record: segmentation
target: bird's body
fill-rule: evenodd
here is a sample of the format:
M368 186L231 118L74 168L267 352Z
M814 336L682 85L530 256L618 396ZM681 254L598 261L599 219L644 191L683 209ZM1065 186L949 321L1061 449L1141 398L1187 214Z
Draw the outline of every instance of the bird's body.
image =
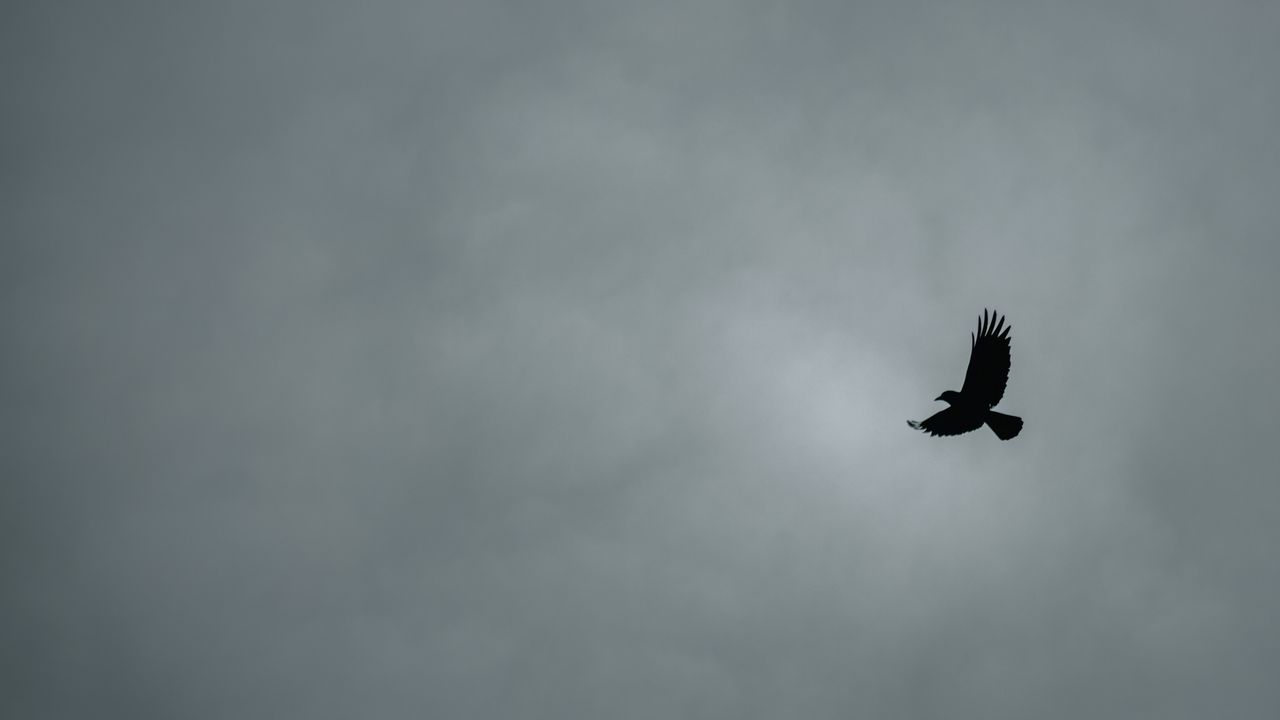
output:
M946 390L935 400L948 402L949 407L922 421L907 421L910 426L934 436L952 436L976 430L986 423L1001 440L1011 439L1021 431L1023 423L1021 418L997 412L992 409L1002 399L1007 383L1011 357L1009 332L1012 326L1004 326L1004 318L997 313L989 315L985 309L976 334L972 336L971 357L961 391Z

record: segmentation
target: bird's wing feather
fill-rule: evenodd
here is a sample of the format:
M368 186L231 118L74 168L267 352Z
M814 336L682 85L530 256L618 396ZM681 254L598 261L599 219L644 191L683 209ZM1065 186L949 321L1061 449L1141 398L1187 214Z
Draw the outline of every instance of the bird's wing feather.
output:
M933 436L950 436L965 433L980 428L983 423L983 418L972 413L967 413L952 406L931 416L923 421L907 421L912 428L921 430Z
M1010 341L1009 333L1012 326L1004 326L1004 318L997 313L989 314L985 309L983 316L979 318L979 328L977 334L972 336L971 355L964 382L960 393L981 402L986 407L993 407L1002 399L1007 383L1011 360Z

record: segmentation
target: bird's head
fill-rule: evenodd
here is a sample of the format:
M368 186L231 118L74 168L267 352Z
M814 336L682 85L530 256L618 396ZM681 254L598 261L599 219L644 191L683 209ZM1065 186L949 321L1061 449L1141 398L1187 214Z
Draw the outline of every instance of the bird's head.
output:
M960 400L960 395L958 392L951 390L946 390L939 397L935 398L935 401L944 401L953 404Z

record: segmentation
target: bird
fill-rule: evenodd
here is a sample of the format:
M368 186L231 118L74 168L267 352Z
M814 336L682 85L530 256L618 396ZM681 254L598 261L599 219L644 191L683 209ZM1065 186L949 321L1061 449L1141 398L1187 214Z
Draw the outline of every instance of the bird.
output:
M1023 426L1023 419L993 410L1003 397L1007 384L1011 361L1010 344L1010 325L1005 325L1005 319L997 312L984 309L977 333L971 335L971 355L961 391L946 390L935 401L946 401L950 406L922 421L907 420L909 426L935 436L954 436L975 430L985 424L1003 441L1018 436Z

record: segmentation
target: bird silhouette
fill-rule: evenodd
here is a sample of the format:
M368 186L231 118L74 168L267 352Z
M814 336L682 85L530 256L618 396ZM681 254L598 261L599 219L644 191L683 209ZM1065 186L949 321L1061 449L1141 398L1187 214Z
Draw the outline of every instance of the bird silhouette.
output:
M949 407L922 421L907 421L912 428L921 430L933 436L952 436L976 430L985 423L1002 440L1008 440L1018 435L1023 426L1023 420L1019 417L997 412L992 409L1002 398L1006 388L1011 361L1009 333L1012 327L1004 325L1005 319L997 312L984 310L976 335L971 334L971 354L963 385L959 392L947 390L935 400L949 402Z

